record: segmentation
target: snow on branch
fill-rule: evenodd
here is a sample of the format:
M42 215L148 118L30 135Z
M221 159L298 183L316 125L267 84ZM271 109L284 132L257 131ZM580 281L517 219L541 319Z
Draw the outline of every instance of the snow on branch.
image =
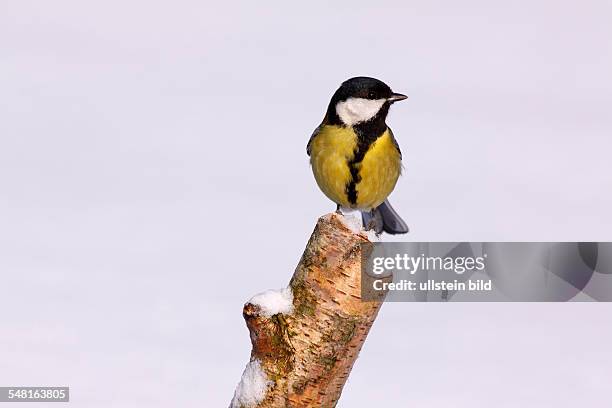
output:
M276 290L269 290L258 294L252 297L247 303L259 306L260 312L263 316L270 317L279 313L286 314L292 313L293 309L293 296L291 288L287 286L287 288Z

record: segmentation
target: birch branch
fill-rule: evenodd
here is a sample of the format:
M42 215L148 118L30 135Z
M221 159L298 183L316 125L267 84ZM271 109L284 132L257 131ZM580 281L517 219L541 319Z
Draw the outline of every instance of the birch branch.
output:
M366 233L347 222L343 216L334 213L320 217L287 289L279 291L269 291L254 297L244 306L243 313L249 331L252 344L251 358L231 403L231 408L296 407L335 407L354 363L381 306L384 294L376 301L366 302L361 300L361 262L362 250L367 250L369 241Z

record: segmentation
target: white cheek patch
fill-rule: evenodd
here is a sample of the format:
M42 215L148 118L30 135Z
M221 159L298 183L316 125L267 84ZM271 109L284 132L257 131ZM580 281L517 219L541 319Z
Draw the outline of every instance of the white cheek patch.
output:
M363 98L349 98L336 104L336 112L344 124L348 126L352 126L358 123L367 121L376 115L386 101L385 99L372 100Z

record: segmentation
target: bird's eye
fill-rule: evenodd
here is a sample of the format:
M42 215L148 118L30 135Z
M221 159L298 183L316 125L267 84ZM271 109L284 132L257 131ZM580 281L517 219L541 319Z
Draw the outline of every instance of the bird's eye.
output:
M373 91L370 91L368 94L368 99L375 99L375 95Z

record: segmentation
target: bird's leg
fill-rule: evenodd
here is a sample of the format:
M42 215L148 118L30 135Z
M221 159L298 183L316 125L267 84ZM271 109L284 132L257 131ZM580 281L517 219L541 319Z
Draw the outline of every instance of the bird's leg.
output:
M377 209L373 209L368 212L364 212L362 215L362 219L364 226L364 230L374 230L377 236L383 232L383 223L382 216Z
M337 206L335 212L340 215L342 215L341 208L340 204L337 204Z
M367 225L365 226L364 226L366 230L376 230L376 219L374 210L372 210L368 213L370 214L370 218Z

